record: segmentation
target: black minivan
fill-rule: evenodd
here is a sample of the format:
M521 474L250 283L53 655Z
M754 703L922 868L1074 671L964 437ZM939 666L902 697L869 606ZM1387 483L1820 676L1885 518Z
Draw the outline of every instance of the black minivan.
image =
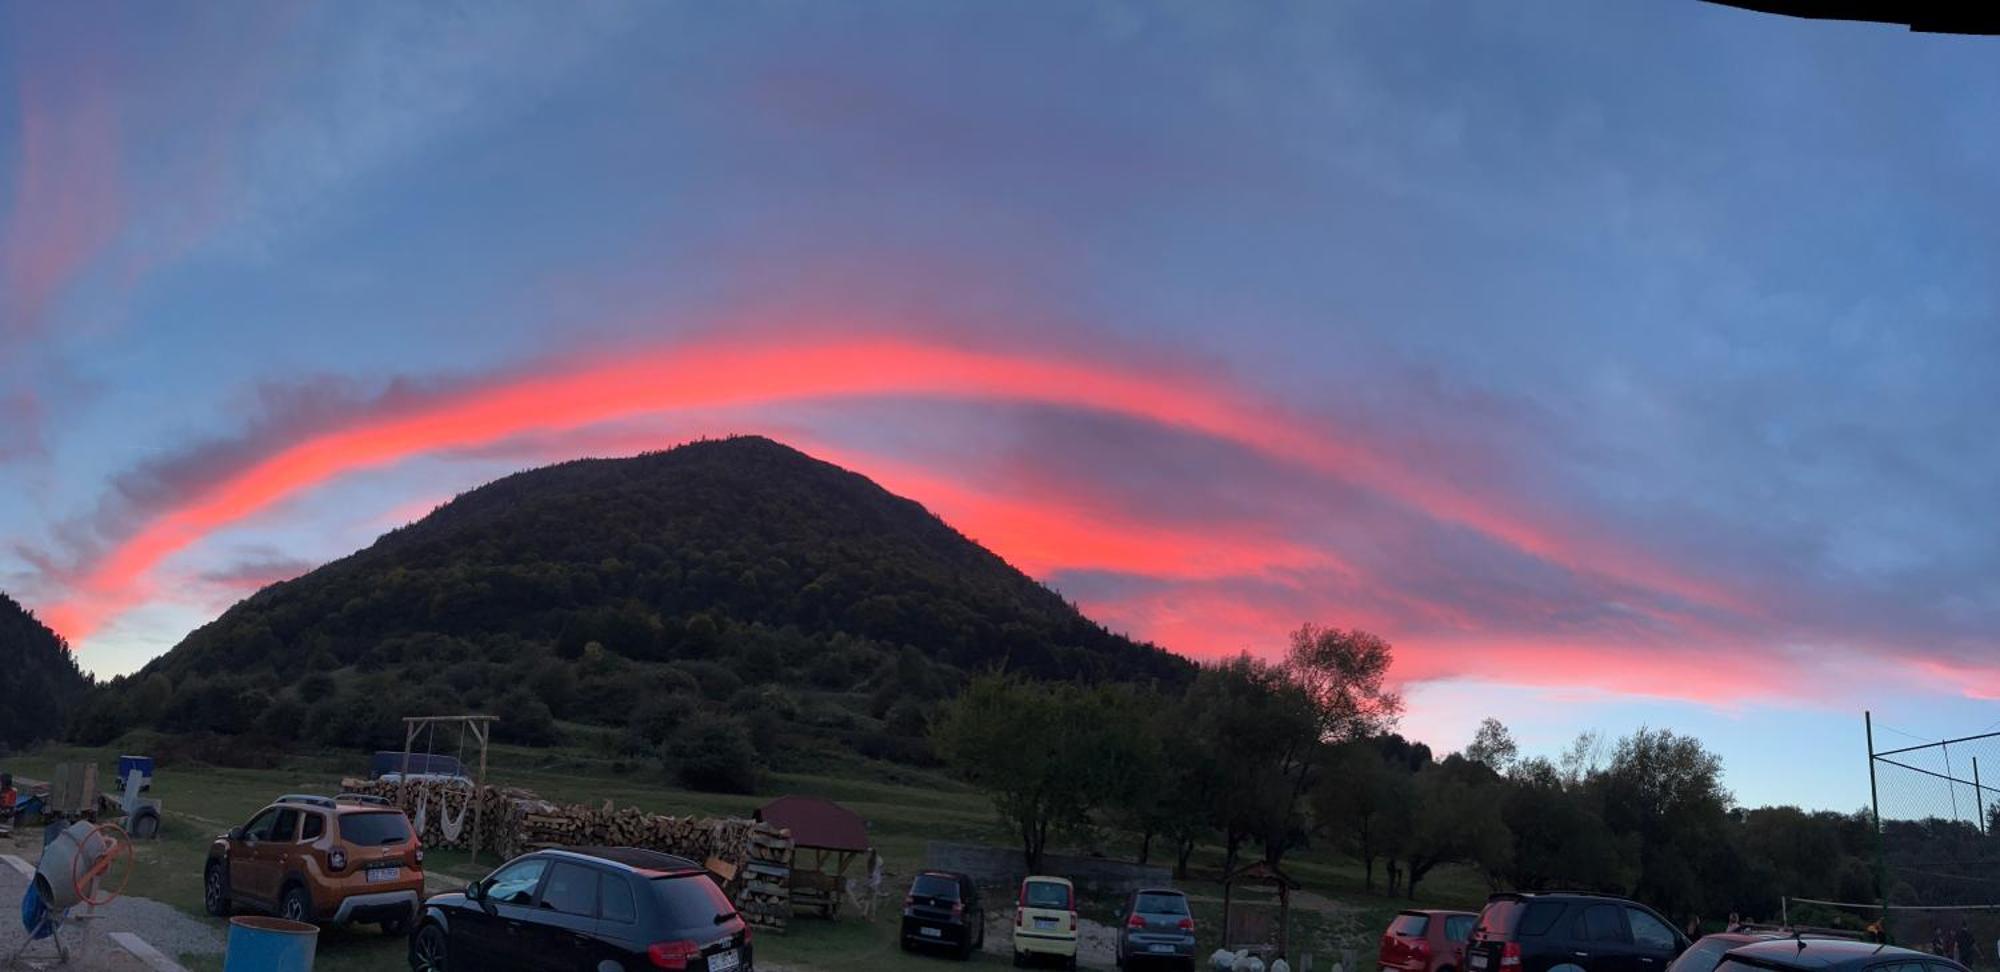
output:
M1621 897L1579 892L1552 893L1502 893L1490 897L1466 946L1466 972L1661 972L1690 945L1686 937L1650 908Z
M906 951L922 946L949 946L963 959L984 946L985 916L974 881L963 873L927 869L917 874L905 899L901 925L901 946Z
M753 972L751 931L705 869L685 858L634 848L544 849L515 858L462 891L430 897L410 943L410 966L416 972L483 972L487 970L554 970L596 972L606 968L683 970L687 972Z

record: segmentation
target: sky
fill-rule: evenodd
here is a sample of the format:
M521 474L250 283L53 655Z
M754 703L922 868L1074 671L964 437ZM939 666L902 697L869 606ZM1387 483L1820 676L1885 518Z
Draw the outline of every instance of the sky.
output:
M1738 800L1850 810L1868 801L1862 711L1887 743L1968 735L2000 721L2000 448L2000 327L1995 327L2000 68L1991 39L1917 35L1889 26L1795 21L1685 0L1347 3L371 3L0 3L0 585L56 628L100 677L133 671L250 591L337 558L495 476L565 458L626 455L733 432L771 435L914 498L1114 628L1189 656L1277 655L1300 622L1364 628L1393 641L1407 734L1455 751L1486 715L1506 721L1529 753L1555 753L1579 732L1670 726L1719 751Z

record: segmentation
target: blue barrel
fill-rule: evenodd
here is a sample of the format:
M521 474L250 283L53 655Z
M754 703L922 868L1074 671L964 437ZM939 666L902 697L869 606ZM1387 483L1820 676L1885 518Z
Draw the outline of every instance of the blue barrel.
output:
M318 928L313 925L267 916L239 916L231 919L226 949L224 972L310 972L313 966Z

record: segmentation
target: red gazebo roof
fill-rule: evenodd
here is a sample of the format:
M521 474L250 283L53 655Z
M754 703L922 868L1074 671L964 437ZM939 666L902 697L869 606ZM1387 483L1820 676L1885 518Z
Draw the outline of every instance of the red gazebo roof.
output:
M809 848L859 852L869 850L871 846L863 819L851 811L829 800L815 797L788 795L772 801L755 813L756 819L790 830L795 845Z

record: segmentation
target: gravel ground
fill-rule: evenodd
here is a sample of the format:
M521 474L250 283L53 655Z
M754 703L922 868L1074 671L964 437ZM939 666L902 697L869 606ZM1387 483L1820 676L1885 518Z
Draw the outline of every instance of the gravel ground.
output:
M94 918L70 921L61 933L73 959L65 968L109 972L147 972L147 967L106 937L112 932L126 931L135 933L168 957L184 954L221 954L225 943L217 929L166 904L125 895L98 909ZM0 915L0 964L15 953L27 936L18 918L19 904L26 892L28 878L10 866L0 862ZM56 951L46 938L31 946L20 968L55 968ZM39 839L0 841L0 852L17 856L33 864L40 857Z
M1079 918L1078 965L1082 968L1110 969L1115 968L1117 933L1115 929L1086 918ZM1011 959L1013 953L1012 936L1012 908L989 912L987 920L986 939L983 951Z

